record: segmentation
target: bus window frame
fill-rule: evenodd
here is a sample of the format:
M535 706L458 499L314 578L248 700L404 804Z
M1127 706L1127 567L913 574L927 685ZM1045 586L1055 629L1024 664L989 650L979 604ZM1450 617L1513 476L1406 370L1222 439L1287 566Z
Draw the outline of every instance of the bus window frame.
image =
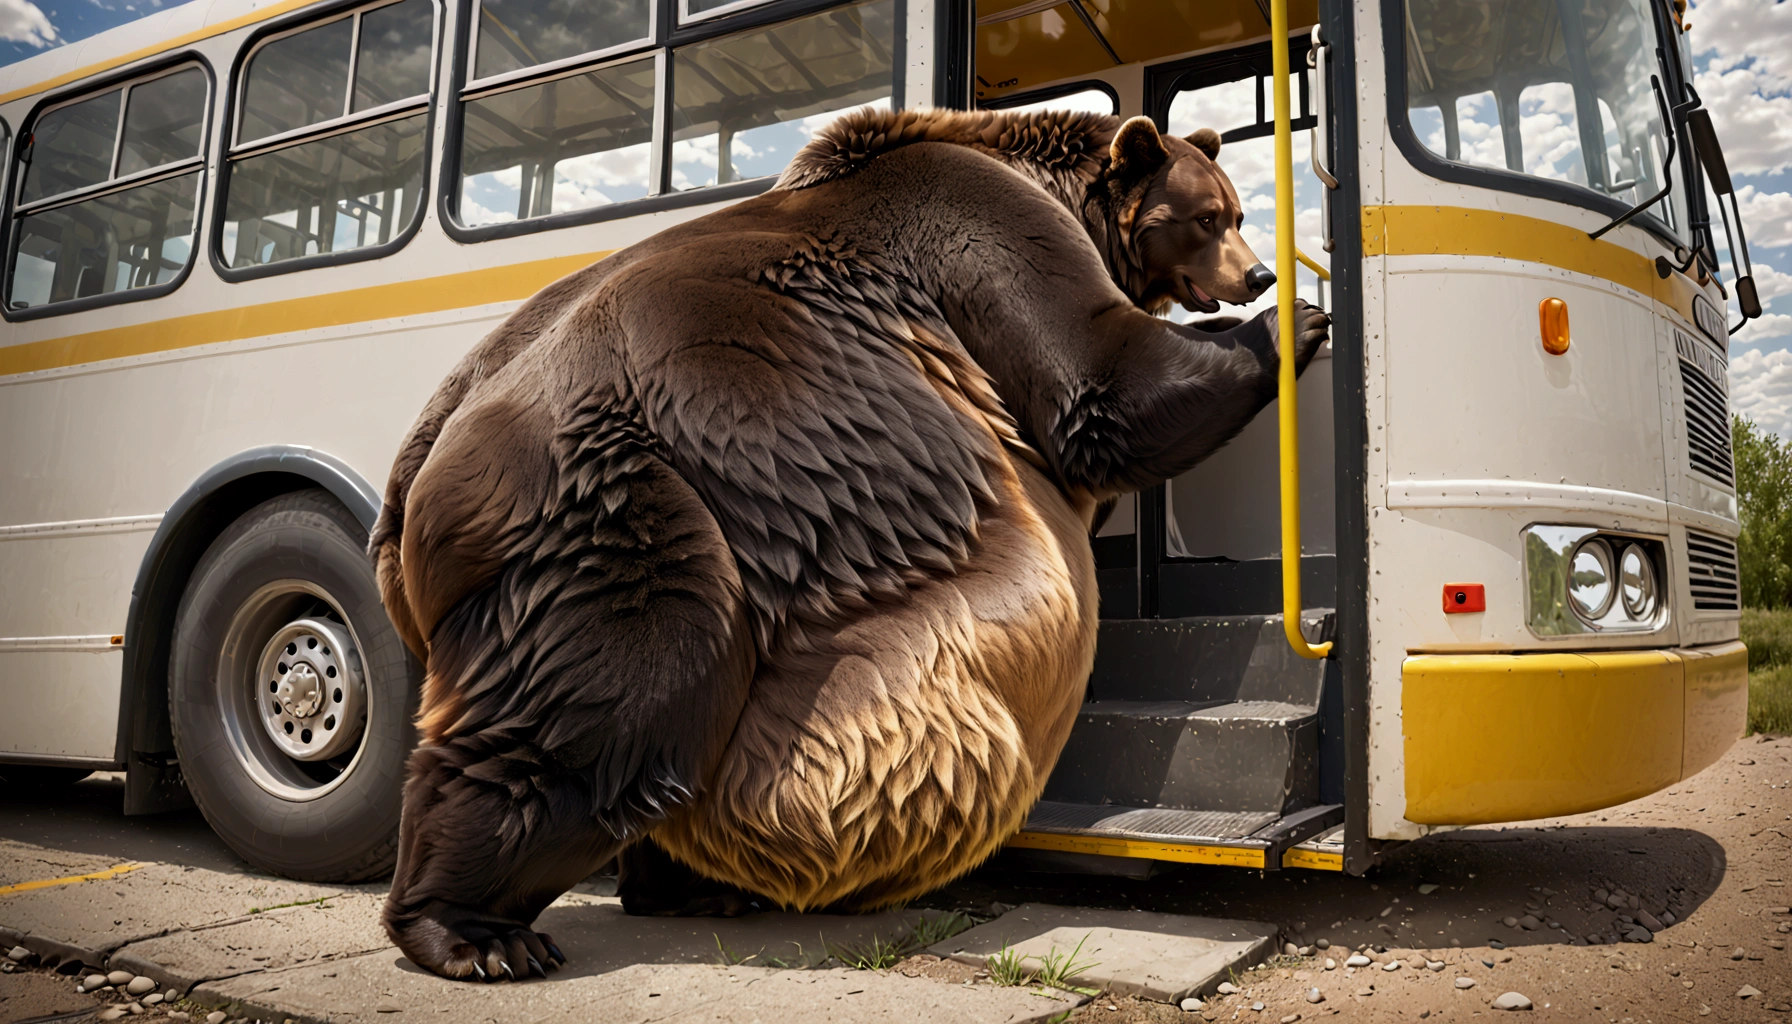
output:
M477 68L480 33L476 30L481 18L484 0L465 0L460 9L465 16L459 30L465 31L464 72L456 76L456 95L452 102L463 103L467 94L490 94L505 90L501 88L522 80L547 81L560 77L570 77L576 67L582 72L610 66L654 48L663 18L662 4L657 0L649 0L649 23L646 35L610 46L482 78L468 78ZM565 75L555 74L563 70L569 72Z
M1037 103L1093 90L1104 92L1113 103L1114 109L1110 116L1119 116L1121 107L1119 94L1116 88L1108 82L1097 79L1085 79L1046 86L1024 92L1002 96L986 103L978 101L976 109L996 111Z
M1407 105L1406 0L1380 0L1389 134L1409 164L1428 176L1451 183L1494 190L1579 207L1611 219L1629 211L1631 204L1585 186L1497 168L1451 161L1431 151L1418 140L1412 128ZM1697 236L1695 227L1698 217L1690 200L1693 183L1683 138L1676 144L1675 169L1679 186L1689 191L1688 222L1683 238L1650 210L1637 214L1629 223L1646 230L1671 249L1690 245ZM1679 67L1660 60L1659 54L1672 45L1664 37L1661 3L1651 0L1648 5L1655 34L1658 71L1665 95L1671 97L1683 94ZM1663 130L1674 131L1674 125L1665 125Z
M443 0L429 0L433 9L429 88L419 109L416 96L239 144L237 140L250 60L261 48L277 39L398 3L403 0L345 0L312 8L264 23L243 43L233 59L227 105L221 123L230 126L229 133L220 133L221 144L217 159L217 184L212 194L212 215L205 248L214 273L226 283L236 283L305 270L381 259L401 251L421 229L429 206L433 166L436 110L442 82L441 62L446 10ZM386 243L300 257L252 267L233 268L224 260L222 249L226 207L234 162L292 146L314 142L419 114L425 114L421 171L416 208L408 222ZM358 32L352 42L345 106L352 108L359 43Z
M776 4L780 0L733 0L710 10L693 14L689 10L690 0L677 0L676 5L677 22L679 26L692 25L728 16L756 8Z
M645 214L745 199L770 191L779 178L776 174L678 191L669 188L672 122L676 85L673 79L673 53L682 46L810 16L854 4L862 0L758 0L740 11L705 19L690 27L675 25L671 7L679 0L653 0L652 39L619 53L616 47L475 82L465 81L474 54L469 39L478 0L461 0L450 78L436 201L437 219L445 233L458 243L469 244L603 222ZM647 196L575 211L472 227L460 224L453 208L460 186L460 157L467 102L497 92L500 84L517 88L559 77L568 77L651 55L656 56L656 100L651 161L656 177ZM892 107L901 107L907 84L906 29L909 0L893 0Z
M6 291L17 261L15 222L30 212L57 208L197 171L199 176L195 192L193 243L183 267L166 283L49 303L24 309L10 309L10 301L0 301L0 320L15 323L80 312L124 303L150 300L171 294L190 277L205 235L219 82L209 60L197 49L180 49L157 55L152 61L99 75L46 94L26 115L6 154L3 201L0 205L0 241L5 245L0 265L0 292ZM198 67L205 76L207 86L204 117L197 156L52 196L22 206L16 201L25 176L19 173L23 143L44 115L115 87L126 87L172 74L187 67ZM114 145L113 167L117 167L119 142L124 129L122 115ZM121 95L121 116L127 97Z

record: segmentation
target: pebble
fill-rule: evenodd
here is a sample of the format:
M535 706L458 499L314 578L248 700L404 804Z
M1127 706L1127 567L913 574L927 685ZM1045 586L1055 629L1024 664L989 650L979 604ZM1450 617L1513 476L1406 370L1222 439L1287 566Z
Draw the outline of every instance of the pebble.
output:
M1186 1012L1197 1012L1205 1008L1205 1004L1201 999L1194 997L1189 997L1182 1000L1179 1005L1182 1010Z
M1368 965L1372 962L1369 957L1360 954L1355 954L1346 960L1346 967L1363 967Z
M1286 942L1283 947L1283 951L1284 955L1293 956L1299 955L1299 949L1293 942Z
M1426 968L1434 972L1440 972L1444 969L1446 965L1444 961L1428 961L1426 963Z
M124 1007L128 1013L135 1015L139 1015L145 1012L144 1007L139 1002L133 1001Z
M1762 994L1759 990L1750 985L1745 984L1736 994L1737 998L1742 999L1747 999L1757 997Z
M1628 908L1629 904L1622 894L1618 893L1612 893L1604 901L1608 907L1615 910Z
M154 993L145 997L142 1001L145 1006L156 1005L162 1003L167 997L162 993Z
M1363 987L1356 990L1356 995L1360 997L1369 997L1374 995L1374 991L1373 987Z
M1335 970L1337 966L1335 959L1327 957L1323 963L1324 969L1328 971Z
M1494 1009L1515 1011L1520 1010L1528 1011L1532 1009L1532 1001L1522 994L1514 991L1505 993L1495 999L1491 1005Z
M1401 961L1396 960L1392 960L1382 965L1382 969L1387 972L1391 972L1400 969L1403 965Z
M226 1020L227 1016L223 1011L214 1011L205 1016L205 1024L221 1024Z
M1606 903L1610 895L1608 891L1602 888L1594 889L1592 896L1595 902L1602 904Z
M1421 895L1428 895L1436 890L1441 886L1431 883L1419 885L1418 890Z
M1653 933L1663 931L1665 927L1661 921L1645 910L1639 910L1636 915L1636 921Z
M33 956L30 950L20 945L15 945L7 954L7 958L16 963L24 963Z
M1729 955L1729 959L1736 961L1740 961L1746 958L1746 953L1744 948L1740 947L1734 947Z
M1509 928L1517 927L1519 923L1519 919L1517 917L1508 915L1502 919L1502 924Z
M1455 981L1455 988L1465 990L1473 988L1476 984L1475 979L1468 977L1458 977Z
M1309 1003L1316 1004L1323 1002L1325 997L1319 988L1313 986L1307 993L1306 998Z
M1331 944L1327 938L1321 938L1315 941L1315 946L1320 950L1325 950L1329 949Z
M1527 914L1518 919L1518 925L1525 930L1535 930L1541 926L1541 921L1531 914Z
M140 975L131 978L126 986L127 993L134 996L141 996L153 991L157 987L157 983L149 977Z
M1301 946L1298 951L1298 955L1303 957L1310 956L1313 951L1313 946Z
M1218 994L1227 995L1235 994L1240 991L1231 981L1220 982L1217 988Z
M390 1001L382 1001L376 1008L376 1013L398 1013L403 1012L403 1008L395 1003Z
M1281 1017L1279 1024L1294 1024L1302 1018L1298 1012Z
M1489 944L1491 948L1498 950L1502 950L1506 948L1506 944L1498 940L1490 940Z
M1251 1004L1251 1009L1256 1012L1262 1012L1265 1008L1265 1004L1259 1001Z
M1638 943L1648 943L1653 942L1653 933L1645 927L1638 926L1632 928L1626 933L1624 937L1626 941Z
M103 1021L109 1021L116 1020L127 1015L128 1011L124 1008L120 1006L112 1006L102 1011L98 1015L98 1020Z
M183 1011L170 1011L168 1014L169 1019L177 1021L188 1021L191 1019L189 1014Z
M95 990L107 984L105 975L95 974L84 977L82 984L83 988L90 991Z
M121 970L117 970L109 973L106 977L107 983L116 986L122 986L128 984L134 976L131 972Z

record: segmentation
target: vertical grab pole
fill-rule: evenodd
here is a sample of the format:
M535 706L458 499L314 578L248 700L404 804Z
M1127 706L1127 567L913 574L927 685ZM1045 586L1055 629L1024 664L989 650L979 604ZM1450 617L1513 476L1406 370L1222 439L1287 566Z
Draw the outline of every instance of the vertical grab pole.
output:
M1276 255L1279 369L1278 386L1280 496L1284 631L1294 652L1307 659L1323 658L1331 651L1330 641L1312 646L1302 632L1301 554L1298 434L1294 329L1296 254L1289 74L1289 39L1287 0L1270 0L1272 31L1272 73L1274 89L1276 207ZM1326 83L1318 82L1316 87L1324 90Z

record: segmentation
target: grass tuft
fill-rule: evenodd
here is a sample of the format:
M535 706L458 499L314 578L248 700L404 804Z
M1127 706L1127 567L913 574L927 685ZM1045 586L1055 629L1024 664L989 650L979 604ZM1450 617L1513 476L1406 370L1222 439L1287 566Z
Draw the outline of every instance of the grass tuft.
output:
M986 968L993 983L1003 986L1016 986L1028 984L1034 979L1036 972L1025 965L1026 959L1015 948L1004 945L998 953L986 959Z
M1044 955L1037 957L1041 965L1035 977L1039 983L1050 987L1095 994L1095 990L1087 990L1071 984L1071 978L1099 965L1098 961L1077 959L1089 935L1087 932L1072 951L1063 953L1055 946Z

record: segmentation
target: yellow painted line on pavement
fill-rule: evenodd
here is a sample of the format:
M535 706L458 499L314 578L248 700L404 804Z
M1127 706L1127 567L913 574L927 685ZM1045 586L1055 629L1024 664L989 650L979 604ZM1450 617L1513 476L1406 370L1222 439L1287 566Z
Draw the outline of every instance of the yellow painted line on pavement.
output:
M81 875L52 879L30 881L7 886L0 886L0 897L27 891L91 881L108 880L145 866L140 863L124 863L106 869Z

